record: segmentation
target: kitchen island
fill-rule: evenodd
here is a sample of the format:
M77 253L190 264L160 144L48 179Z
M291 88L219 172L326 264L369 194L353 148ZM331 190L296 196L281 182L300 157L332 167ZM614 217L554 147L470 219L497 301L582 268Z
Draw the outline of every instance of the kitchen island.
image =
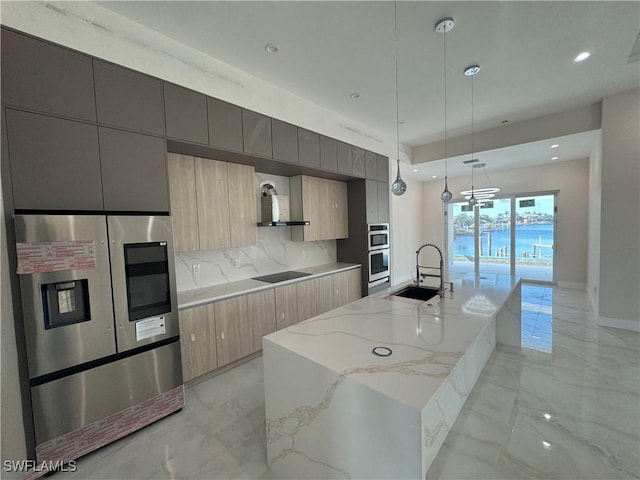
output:
M267 449L267 462L278 478L424 478L447 434L497 343L520 346L520 279L506 275L484 275L479 278L465 273L454 280L455 292L423 302L390 296L388 292L367 297L267 336L263 340Z

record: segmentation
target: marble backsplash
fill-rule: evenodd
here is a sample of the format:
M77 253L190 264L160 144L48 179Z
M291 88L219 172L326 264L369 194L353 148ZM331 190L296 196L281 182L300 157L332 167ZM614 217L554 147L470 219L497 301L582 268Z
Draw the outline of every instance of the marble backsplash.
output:
M291 227L258 227L257 244L246 247L175 253L177 291L184 291L236 281L286 270L297 269L336 262L336 240L308 242L291 241ZM258 223L261 219L260 200L260 184L267 180L271 181L280 195L289 195L289 178L255 172L254 182Z

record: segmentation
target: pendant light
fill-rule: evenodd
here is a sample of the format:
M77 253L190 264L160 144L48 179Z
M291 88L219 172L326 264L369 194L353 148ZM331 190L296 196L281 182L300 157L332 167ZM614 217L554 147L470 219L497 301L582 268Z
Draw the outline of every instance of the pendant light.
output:
M480 65L473 65L465 68L464 72L465 76L471 77L471 158L473 161L474 147L473 139L474 135L474 129L473 125L474 119L474 96L473 83L474 77L480 70ZM474 169L472 165L471 178L471 196L468 201L468 204L473 207L478 204L478 200L474 194L474 187L473 183Z
M453 18L449 17L440 20L435 27L436 32L443 34L443 39L444 89L444 139L445 161L445 185L440 197L445 204L451 201L453 196L448 187L448 163L447 140L447 74L446 51L446 33L452 30L455 25Z
M395 80L396 102L396 143L397 149L396 153L397 163L397 176L391 187L391 190L394 195L401 196L407 191L407 185L402 179L400 173L399 138L399 101L398 70L397 23L397 2L394 2L394 37L395 59Z

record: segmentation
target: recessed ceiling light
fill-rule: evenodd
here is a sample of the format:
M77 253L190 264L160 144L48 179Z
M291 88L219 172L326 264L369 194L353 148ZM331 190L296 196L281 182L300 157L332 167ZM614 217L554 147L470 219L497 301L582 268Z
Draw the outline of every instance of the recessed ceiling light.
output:
M432 175L432 178L437 178L437 175Z
M579 54L575 57L574 62L579 62L583 61L589 57L590 55L590 53L585 51Z
M473 158L475 159L465 160L461 163L466 164L477 163L479 160L477 158Z
M508 120L504 119L506 120L502 120L501 123L501 124L505 124L508 123Z
M482 168L486 166L486 163L477 163L472 166L474 168Z
M418 172L418 169L414 169L411 171L415 172Z
M354 92L350 94L350 98L352 99L356 99L360 97L360 94L356 92Z
M403 120L401 120L399 121L398 122L399 125L404 125L405 123L405 121Z
M555 156L551 157L551 160L558 160L559 158L558 156Z
M554 144L549 147L551 148L555 148L559 147L559 144Z
M278 52L279 51L279 47L277 45L273 44L269 44L265 45L265 51L269 54L274 54Z

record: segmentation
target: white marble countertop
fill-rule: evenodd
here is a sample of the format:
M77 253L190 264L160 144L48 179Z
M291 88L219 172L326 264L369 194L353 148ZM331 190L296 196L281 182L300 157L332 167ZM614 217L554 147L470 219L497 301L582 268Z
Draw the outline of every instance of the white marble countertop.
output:
M295 271L307 273L311 275L286 281L275 283L271 283L250 279L220 284L202 288L178 292L177 294L179 310L190 308L238 296L257 292L285 285L296 283L314 278L336 273L356 268L360 266L359 264L338 262L297 269Z
M274 343L339 374L346 375L405 404L421 410L448 376L470 345L489 324L519 283L519 277L486 274L477 279L471 274L463 274L454 279L454 293L447 291L443 299L437 296L426 302L389 300L389 291L378 293L266 336L263 341ZM388 357L373 356L372 349L377 346L386 346L394 352ZM395 292L402 287L394 287L391 291Z

